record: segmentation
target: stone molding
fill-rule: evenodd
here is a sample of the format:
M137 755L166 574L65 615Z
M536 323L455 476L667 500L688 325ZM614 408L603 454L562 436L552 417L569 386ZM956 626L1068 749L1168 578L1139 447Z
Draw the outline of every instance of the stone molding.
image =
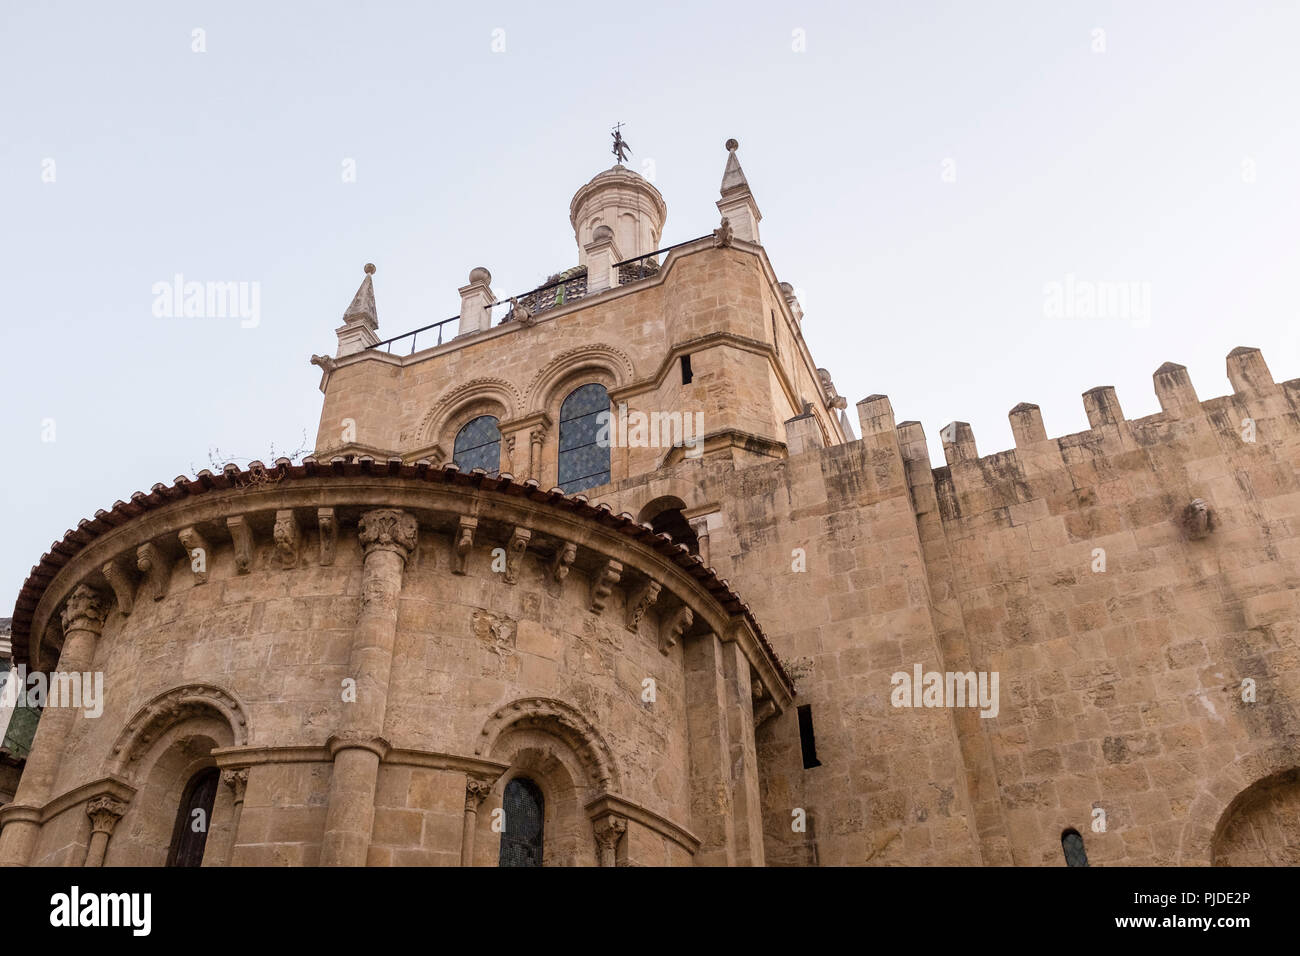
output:
M165 691L152 699L135 713L117 737L110 753L109 764L114 775L129 776L135 763L163 733L181 721L198 717L214 717L228 724L236 746L244 745L248 738L246 709L230 692L211 684L191 683Z
M594 822L608 815L612 814L645 827L666 838L694 855L700 846L701 840L687 829L656 813L613 792L606 792L585 805L588 816Z
M534 697L515 700L495 711L482 728L475 750L476 755L489 755L502 735L514 728L540 729L565 742L587 771L591 785L601 790L618 789L620 774L614 753L597 729L575 706L553 698Z

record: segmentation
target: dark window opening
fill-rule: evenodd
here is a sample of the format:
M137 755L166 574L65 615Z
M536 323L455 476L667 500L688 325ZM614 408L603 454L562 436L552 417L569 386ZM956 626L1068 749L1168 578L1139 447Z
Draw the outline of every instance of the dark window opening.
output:
M777 325L774 309L771 312L771 319L774 347L776 354L779 355L779 340L777 332Z
M651 520L652 529L657 533L667 533L675 543L684 544L691 554L699 555L699 542L698 537L679 508L671 508L660 513Z
M542 863L544 811L544 799L540 790L534 782L525 777L515 777L507 783L503 795L504 830L501 835L499 867L540 867Z
M167 867L201 867L210 826L220 772L215 768L207 768L196 773L188 782L179 805L167 862Z
M1064 832L1061 839L1062 846L1067 866L1072 867L1088 867L1088 863L1083 840L1078 832L1072 829Z
M688 354L681 357L681 364L682 384L691 384L693 377L691 358Z
M811 705L802 705L797 708L800 738L804 769L809 769L821 766L816 754Z
M559 487L568 494L603 485L610 481L610 404L607 390L600 383L591 383L575 389L562 403L559 424L559 446L558 469Z
M476 417L459 430L455 439L453 453L453 461L463 471L467 472L475 468L482 468L491 475L495 475L499 472L500 458L500 436L497 418L489 415Z

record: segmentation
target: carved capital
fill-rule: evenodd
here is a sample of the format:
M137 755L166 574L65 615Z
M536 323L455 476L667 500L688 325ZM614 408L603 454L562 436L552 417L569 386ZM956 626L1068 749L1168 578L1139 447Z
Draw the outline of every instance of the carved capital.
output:
M135 583L133 571L116 558L105 563L100 570L111 587L115 595L118 607L123 615L129 615L133 609Z
M613 588L619 582L623 569L621 563L611 559L609 559L597 574L592 583L592 589L590 609L598 614L603 611Z
M249 768L240 768L223 770L221 776L222 781L233 790L233 801L237 804L244 800L249 774Z
M156 601L162 600L166 595L170 577L170 567L166 557L154 543L145 543L138 547L136 553L137 568L144 574L144 587L152 598Z
M251 571L253 558L253 538L251 529L243 516L228 517L226 523L232 537L237 574L246 574Z
M625 625L629 631L637 632L644 613L653 605L660 595L662 588L660 584L653 580L647 580L628 603Z
M617 865L617 845L627 831L627 818L614 813L607 813L593 820L593 828L598 848L599 864L603 867L613 867Z
M108 611L108 603L101 593L82 583L73 592L67 600L61 615L62 628L65 634L74 629L88 630L97 635L101 634Z
M277 510L273 530L273 539L280 566L286 568L296 567L299 558L300 542L300 529L293 510L289 509Z
M557 550L550 569L553 579L557 582L562 582L568 574L577 554L577 544L562 541Z
M327 738L326 745L333 759L339 751L349 749L361 749L370 751L376 754L381 760L385 759L391 746L387 739L360 731L344 731Z
M178 538L184 549L194 578L195 586L206 583L208 575L208 567L213 555L213 550L204 537L193 527L188 527L178 532Z
M462 516L459 521L452 547L451 564L453 573L463 575L467 572L468 555L472 547L478 519L472 517Z
M491 791L492 783L490 779L481 776L467 775L466 788L465 811L470 812L476 812Z
M318 525L320 537L319 550L319 565L324 566L333 565L337 535L337 527L334 508L330 507L320 507L317 512Z
M660 631L659 649L662 654L668 655L672 647L676 646L683 632L694 623L694 612L688 607L683 605L664 621Z
M518 579L519 569L529 541L531 537L531 530L521 527L515 527L506 549L506 569L504 573L504 578L507 584L515 584Z
M86 806L86 812L91 821L92 833L97 833L101 832L110 835L119 819L124 815L127 809L126 804L110 796L103 795L91 799Z
M395 509L378 509L364 513L361 517L358 528L359 537L366 557L376 551L390 551L397 554L405 561L416 547L418 536L418 524L414 516L407 512Z

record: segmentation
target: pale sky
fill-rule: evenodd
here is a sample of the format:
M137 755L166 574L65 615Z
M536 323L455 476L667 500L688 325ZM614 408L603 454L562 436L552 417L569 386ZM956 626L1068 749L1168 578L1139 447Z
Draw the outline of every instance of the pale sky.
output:
M954 418L971 422L982 455L1013 447L1006 412L1022 400L1040 404L1050 437L1086 429L1080 392L1113 384L1129 419L1158 411L1150 375L1165 360L1186 365L1202 400L1229 392L1223 358L1236 345L1260 346L1276 380L1300 377L1300 56L1300 3L1214 2L600 3L5 3L0 8L0 86L6 94L0 146L0 241L8 359L2 379L6 532L0 560L0 616L7 615L28 570L67 528L139 490L209 466L209 448L245 461L314 440L321 399L311 353L334 353L336 326L371 260L383 338L456 314L469 268L487 265L499 295L523 291L578 260L567 213L572 192L611 162L608 129L621 120L637 172L649 161L669 208L664 246L712 231L728 136L733 138L763 216L762 239L779 277L799 289L810 350L851 404L872 392L889 394L897 419L923 422L935 467L943 464L938 430ZM188 280L259 283L259 319L156 317L152 287L180 273ZM1076 289L1121 282L1149 297L1150 311L1124 318L1052 318L1045 289L1070 277Z

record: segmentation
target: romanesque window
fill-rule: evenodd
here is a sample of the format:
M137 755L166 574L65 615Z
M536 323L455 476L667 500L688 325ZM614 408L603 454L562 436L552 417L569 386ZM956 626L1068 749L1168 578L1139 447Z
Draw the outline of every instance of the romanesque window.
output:
M544 808L544 800L541 791L533 781L524 777L515 777L507 783L503 796L504 829L501 835L499 867L540 867L542 863Z
M187 784L180 802L166 866L171 867L199 867L202 862L218 785L219 773L216 768L207 768L196 773Z
M500 435L497 417L484 415L473 419L460 429L455 439L453 457L454 463L463 471L467 472L475 468L482 468L492 475L497 475L500 465Z
M1071 867L1087 867L1088 863L1083 841L1079 833L1072 829L1064 832L1061 839L1063 850L1067 865Z
M559 454L558 469L559 487L564 491L570 493L602 485L610 480L610 447L607 430L603 441L598 441L602 428L607 422L610 409L608 392L600 383L590 383L575 390L565 399L561 407L559 426Z

